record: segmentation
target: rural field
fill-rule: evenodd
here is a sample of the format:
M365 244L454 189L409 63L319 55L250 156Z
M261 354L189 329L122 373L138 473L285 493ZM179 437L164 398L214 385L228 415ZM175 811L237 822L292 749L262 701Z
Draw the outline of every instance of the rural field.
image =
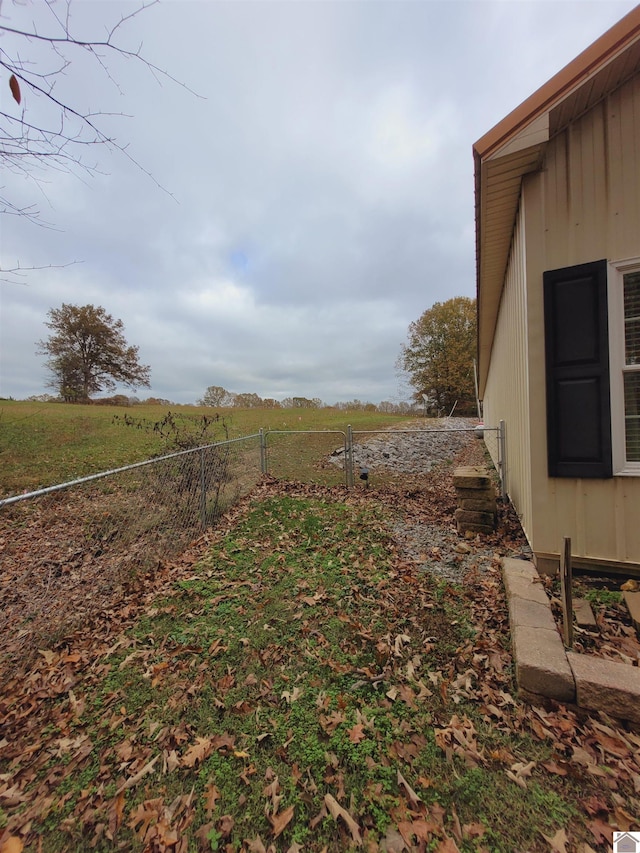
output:
M0 634L0 851L7 851L331 851L429 851L433 853L587 853L611 851L612 831L634 829L640 816L640 734L627 725L550 702L543 707L527 704L517 695L500 558L526 554L527 545L514 512L501 504L496 533L461 541L454 530L453 467L487 462L482 442L470 438L463 448L425 474L373 480L369 488L265 477L173 557L138 563L126 575L110 576L109 550L134 519L123 512L106 540L87 539L87 519L97 508L82 496L58 496L46 510L0 514L2 611L10 620ZM2 404L3 459L8 423L18 436L20 417L34 436L14 456L11 491L137 460L162 449L152 434L112 422L119 410L58 411L33 404ZM290 411L233 413L233 434L283 426ZM344 429L344 413L301 411L296 428ZM376 429L399 420L355 412L348 420L359 429ZM19 453L40 459L19 487ZM51 454L53 436L67 437L65 455ZM138 555L152 546L142 537L126 546ZM121 501L126 490L101 493L98 500Z
M220 415L221 420L212 422L207 439L217 441L256 433L260 428L276 430L345 430L350 422L355 429L372 429L401 423L407 417L360 411L348 413L330 409L215 409L192 406L145 406L125 407L24 402L1 400L0 405L0 497L36 489L143 460L177 448L152 428L164 419L169 411L184 420ZM137 422L129 427L124 423L126 416Z

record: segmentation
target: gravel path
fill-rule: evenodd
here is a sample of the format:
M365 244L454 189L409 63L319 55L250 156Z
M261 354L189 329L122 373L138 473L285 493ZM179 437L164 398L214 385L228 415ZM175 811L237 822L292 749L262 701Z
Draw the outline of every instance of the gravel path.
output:
M459 465L490 465L485 446L475 433L459 431L474 428L477 420L456 418L437 421L418 420L405 427L410 432L394 431L372 435L371 440L361 441L354 445L354 463L357 469L368 468L375 482L376 469L401 475L395 488L382 487L377 493L384 503L389 502L398 514L392 532L401 557L419 564L420 568L445 580L460 583L470 571L483 572L496 565L503 556L530 558L531 552L514 511L509 505L498 502L499 517L496 534L463 539L458 535L453 514L457 505L452 480L453 469Z

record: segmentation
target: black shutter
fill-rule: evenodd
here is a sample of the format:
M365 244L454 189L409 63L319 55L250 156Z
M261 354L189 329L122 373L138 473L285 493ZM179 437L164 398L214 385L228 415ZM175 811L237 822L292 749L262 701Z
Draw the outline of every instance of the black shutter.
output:
M612 476L607 291L607 261L603 260L544 273L544 292L547 416L548 472L551 477L607 478Z

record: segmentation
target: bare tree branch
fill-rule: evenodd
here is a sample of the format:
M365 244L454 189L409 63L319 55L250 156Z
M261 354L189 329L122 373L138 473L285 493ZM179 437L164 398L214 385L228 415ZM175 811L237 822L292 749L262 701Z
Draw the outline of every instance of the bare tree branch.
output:
M107 29L106 36L91 38L82 37L71 29L71 0L65 0L63 16L58 10L60 4L45 0L46 8L50 14L53 31L44 33L34 23L30 29L11 26L6 19L6 0L0 0L0 87L10 85L14 100L15 114L6 106L0 113L0 164L38 180L38 170L43 164L70 172L80 171L93 172L97 168L83 159L85 150L93 146L103 146L119 152L144 173L162 190L173 197L127 148L101 126L101 120L125 114L86 110L58 95L55 85L81 55L88 55L121 94L123 90L110 69L109 56L138 63L149 71L159 84L165 79L200 98L191 88L143 56L141 44L136 50L127 49L118 39L126 24L155 5L159 1L144 2ZM25 96L29 92L47 106L38 119L31 117L35 109ZM1 200L2 212L15 214L24 208ZM32 48L36 43L50 46L50 55L44 57ZM25 51L38 54L36 59L24 59ZM32 208L28 218L37 219L37 215ZM43 113L52 115L48 123Z
M26 281L17 280L21 277L25 278L28 272L49 269L62 269L83 262L79 261L73 261L63 264L51 264L39 266L33 266L23 267L18 263L15 267L0 269L0 282L24 286L28 286ZM7 277L12 275L13 278Z

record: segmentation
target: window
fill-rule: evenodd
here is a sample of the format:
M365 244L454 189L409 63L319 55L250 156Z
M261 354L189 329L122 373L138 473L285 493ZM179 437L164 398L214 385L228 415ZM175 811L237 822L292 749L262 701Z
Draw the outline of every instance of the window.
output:
M609 265L608 284L608 296L611 378L611 404L613 467L614 473L622 475L640 475L640 257L636 259L614 262Z

